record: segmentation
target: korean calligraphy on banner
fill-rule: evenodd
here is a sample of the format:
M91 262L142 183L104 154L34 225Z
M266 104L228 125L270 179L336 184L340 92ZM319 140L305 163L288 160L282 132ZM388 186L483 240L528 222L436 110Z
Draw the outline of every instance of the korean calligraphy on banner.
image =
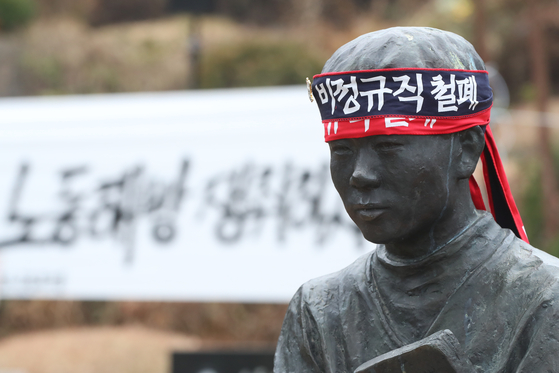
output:
M275 302L287 302L300 284L311 278L340 269L372 248L349 219L331 184L328 168L328 148L321 140L320 120L315 107L306 100L304 87L246 89L167 93L45 98L0 99L0 170L4 176L0 182L0 298L112 299Z

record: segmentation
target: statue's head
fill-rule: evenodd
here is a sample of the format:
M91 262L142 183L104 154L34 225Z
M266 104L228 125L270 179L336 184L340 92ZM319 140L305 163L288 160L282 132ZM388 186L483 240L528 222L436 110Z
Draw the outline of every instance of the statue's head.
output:
M322 73L395 68L424 68L474 70L486 70L483 61L470 43L459 35L437 29L424 27L395 27L365 34L340 47L325 64Z
M332 179L347 211L367 239L373 242L402 247L398 255L422 255L434 250L454 236L476 216L469 183L485 144L484 127L488 124L492 96L483 62L470 43L461 37L452 33L430 28L396 27L363 35L339 48L326 63L321 74L314 77L313 93L322 115L326 140L330 146ZM418 248L419 253L406 252L405 245Z

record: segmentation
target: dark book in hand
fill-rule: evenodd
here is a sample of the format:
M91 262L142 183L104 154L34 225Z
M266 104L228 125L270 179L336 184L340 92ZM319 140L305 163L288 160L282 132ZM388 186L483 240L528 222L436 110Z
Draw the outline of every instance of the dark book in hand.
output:
M450 330L443 330L417 342L407 345L379 356L363 364L356 369L354 373L474 373L475 371L470 361L466 358L458 341Z

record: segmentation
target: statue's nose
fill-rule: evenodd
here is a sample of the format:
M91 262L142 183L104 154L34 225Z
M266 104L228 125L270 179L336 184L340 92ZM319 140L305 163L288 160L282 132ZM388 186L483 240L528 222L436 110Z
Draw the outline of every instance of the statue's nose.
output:
M380 186L380 181L379 168L375 161L376 156L370 152L359 152L355 164L350 180L350 185L359 189L372 189Z

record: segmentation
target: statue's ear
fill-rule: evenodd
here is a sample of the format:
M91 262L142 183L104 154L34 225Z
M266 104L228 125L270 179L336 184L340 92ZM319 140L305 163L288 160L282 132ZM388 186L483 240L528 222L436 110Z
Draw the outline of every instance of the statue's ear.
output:
M485 145L485 137L484 132L480 126L476 126L458 133L458 140L460 144L460 152L458 155L457 165L456 169L458 179L464 179L469 178L474 172L481 154Z

